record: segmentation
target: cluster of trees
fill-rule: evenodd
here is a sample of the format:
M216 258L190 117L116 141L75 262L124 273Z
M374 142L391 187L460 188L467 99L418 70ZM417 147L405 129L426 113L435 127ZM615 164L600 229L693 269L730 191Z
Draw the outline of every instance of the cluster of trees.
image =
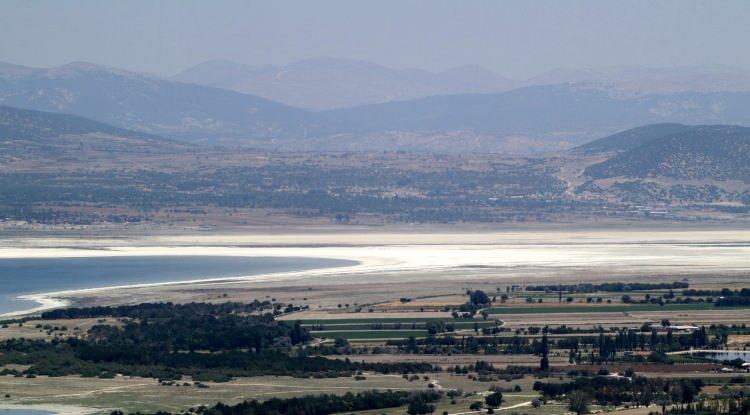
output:
M360 371L373 371L381 373L423 373L440 370L430 364L402 362L394 363L366 363L303 355L292 355L284 351L271 349L258 353L241 350L221 351L212 353L192 352L163 353L155 349L140 349L136 353L126 348L92 344L81 340L69 339L65 341L46 342L42 341L20 340L0 342L0 365L13 364L30 365L22 374L57 376L78 374L87 377L112 377L117 374L173 380L190 375L194 380L209 381L227 381L237 377L272 375L330 377L351 376Z
M257 302L246 305L234 303L215 304L195 303L181 305L168 303L145 304L110 308L74 309L48 312L43 318L62 315L96 317L111 316L120 318L124 323L120 326L99 324L92 327L85 338L70 343L76 347L77 354L93 361L114 361L139 364L151 364L160 360L163 355L177 352L251 350L257 354L262 353L267 346L291 346L311 340L311 335L297 323L292 327L275 321L272 314L248 314L271 304Z
M677 335L671 329L662 334L648 326L644 326L645 332L639 332L633 329L625 328L612 332L606 332L601 328L598 333L583 333L579 336L548 338L543 329L531 330L535 333L541 332L545 334L542 339L518 336L508 337L495 336L489 337L461 336L448 335L439 337L431 336L419 339L413 338L388 340L385 345L403 353L426 354L449 354L454 353L477 354L536 354L542 356L551 348L569 349L573 360L577 361L588 360L593 362L611 360L615 359L618 352L638 350L644 351L665 352L704 347L718 347L725 343L731 328L724 326L714 326L709 330L704 326L690 333ZM581 350L585 346L592 350L589 356L581 356ZM560 333L568 333L568 330L561 330Z
M78 309L49 312L46 316L121 316L118 325L97 324L83 336L48 342L17 339L0 342L0 366L11 363L30 365L25 374L41 374L54 376L76 374L91 376L109 377L119 374L167 379L176 379L183 375L193 376L194 380L209 380L222 381L241 376L254 376L267 374L301 376L349 376L356 371L369 370L385 373L429 372L436 370L432 365L421 363L363 363L309 356L306 350L293 347L310 339L310 333L299 324L278 324L271 314L247 314L246 311L256 311L263 303L244 305L234 303L220 304L195 304L177 305L165 303L110 308Z
M135 305L80 307L63 308L43 312L40 318L45 320L66 319L95 318L107 317L120 318L146 319L169 318L179 315L197 315L204 316L209 315L213 316L222 315L255 313L274 308L270 301L255 301L248 303L227 302L221 303L197 303L175 304L170 302L156 303L143 303Z
M689 289L682 292L683 296L706 296L715 297L722 296L726 297L735 296L750 297L750 288L744 288L737 290L738 289L733 290L728 288L723 288L720 290L696 289Z
M564 341L571 342L567 345L570 350L571 356L576 356L577 361L581 360L579 347L582 342L589 344L598 351L598 355L589 357L591 361L603 361L615 359L616 352L636 350L658 352L665 352L688 349L692 347L720 346L720 339L710 337L708 330L704 327L689 334L675 336L672 330L668 330L665 335L660 335L654 328L649 335L629 329L622 329L614 335L600 333L598 337L592 338L568 338L562 342L558 342L558 347L562 347Z
M616 292L639 291L651 290L674 289L685 289L689 287L688 282L676 281L675 282L659 283L631 283L617 282L597 284L584 283L576 284L562 284L540 285L534 285L526 286L526 291L560 292L558 291L581 293L604 292Z
M374 390L354 394L350 392L340 396L331 394L311 395L286 399L274 398L261 402L255 400L247 401L234 405L219 403L211 407L200 407L196 410L192 410L182 414L221 415L276 415L280 414L301 415L324 415L336 413L353 413L363 411L398 407L408 405L407 413L411 415L425 414L434 412L434 403L442 398L442 393L433 390L408 392L404 391L380 391ZM173 415L166 412L158 412L153 415ZM118 410L111 415L123 415Z
M675 406L666 410L665 413L672 415L745 415L750 413L750 397L746 396L741 392L734 394L725 394L709 399L702 399L695 403Z
M446 368L446 372L462 375L467 375L473 372L477 374L479 380L502 380L509 381L519 379L526 375L535 375L540 373L538 368L531 366L519 366L509 365L503 368L497 367L485 361L480 360L473 364L465 365L457 365Z
M516 336L510 337L502 337L498 336L486 337L464 336L459 337L451 335L437 337L431 336L419 339L412 337L405 339L393 339L386 342L387 346L396 347L399 352L421 354L449 354L453 353L476 354L539 354L542 346L539 339ZM566 339L549 340L550 344L555 344L567 346Z
M750 296L746 296L734 295L736 296L722 297L717 299L714 303L716 307L743 307L750 306Z
M691 403L697 398L703 384L700 379L678 379L646 378L641 376L625 377L616 377L596 376L594 377L579 377L571 382L535 382L533 388L549 398L555 399L577 393L589 398L601 406L611 405L618 406L625 404L636 406L647 406L655 403L666 405L673 403Z

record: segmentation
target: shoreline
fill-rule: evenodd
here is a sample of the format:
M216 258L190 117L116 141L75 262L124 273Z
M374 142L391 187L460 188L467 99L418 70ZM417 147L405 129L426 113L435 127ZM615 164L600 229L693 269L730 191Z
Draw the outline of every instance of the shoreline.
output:
M332 266L298 271L275 272L233 277L204 278L187 280L132 284L125 284L110 286L85 288L21 295L14 297L18 299L37 302L38 306L34 308L9 312L0 314L0 318L9 318L30 316L42 312L71 305L74 301L60 297L72 296L79 294L86 294L143 288L188 285L226 283L239 283L253 281L262 281L274 278L279 280L293 278L297 276L323 273L336 269L343 269L364 266L363 261L348 259L316 256L313 258L326 259L334 259L350 261L356 263L349 265ZM135 253L118 251L116 247L110 253L119 253L123 255L84 255L67 257L118 256L162 256L162 252L151 250L151 254L139 252ZM254 257L266 257L266 255L243 255L215 253L208 256L231 256ZM176 256L192 256L194 253L172 254ZM0 258L25 258L23 257L12 257L0 256ZM90 254L98 251L85 251ZM277 257L286 257L284 254ZM37 257L48 257L46 256L33 256Z
M699 272L746 272L750 265L750 233L736 230L695 230L655 232L625 231L563 232L439 233L426 237L422 233L320 234L295 235L291 234L220 234L150 237L128 239L86 240L71 245L71 240L50 238L29 240L0 239L0 258L42 258L132 256L192 256L292 257L348 260L356 264L299 271L277 272L235 277L224 277L86 288L22 295L17 298L35 301L40 305L31 309L3 313L0 317L17 317L73 304L76 296L152 287L256 283L297 280L303 281L326 277L339 277L339 283L360 281L350 276L364 275L370 278L396 274L408 281L410 272L419 271L438 274L447 270L457 270L471 275L471 268L496 270L499 279L525 272L546 271L573 273L583 270L616 267L620 270L659 273L667 270L678 273ZM414 245L415 238L423 242Z

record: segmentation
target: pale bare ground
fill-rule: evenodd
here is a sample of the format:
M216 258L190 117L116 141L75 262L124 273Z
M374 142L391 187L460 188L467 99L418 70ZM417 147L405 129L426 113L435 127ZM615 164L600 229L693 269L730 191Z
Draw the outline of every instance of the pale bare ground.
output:
M42 238L0 240L0 257L34 256L143 255L236 255L315 256L360 260L364 267L349 273L338 270L267 276L235 281L136 287L70 293L61 297L82 305L105 304L129 304L147 301L243 301L274 298L281 302L310 305L311 312L290 315L291 319L391 317L447 317L447 313L423 312L378 312L377 308L396 308L399 297L426 297L421 305L438 307L445 301L459 300L467 288L502 293L507 285L518 284L627 280L670 281L689 277L691 285L717 287L747 283L749 233L741 230L700 230L652 232L648 230L582 231L559 230L549 231L538 228L532 231L472 232L343 232L339 230L327 233L274 231L248 234L184 234L116 239L105 237L94 239ZM367 381L272 378L245 379L204 388L159 386L151 379L14 378L0 377L0 390L9 390L14 403L51 403L101 408L104 412L114 406L136 410L183 409L203 403L233 402L254 397L289 396L311 393L367 389L383 387L425 388L424 384L407 383L398 377L367 376ZM668 318L674 323L706 324L748 321L745 311L712 310L705 311L658 313L608 313L553 315L504 315L500 318L510 327L534 325L636 325ZM463 388L480 387L462 378L440 374L440 382L445 388L456 384ZM355 305L374 306L376 312L353 313ZM472 364L479 356L465 359ZM404 356L411 361L422 357ZM484 361L496 356L480 356Z
M130 236L119 239L101 235L95 238L61 237L0 239L0 258L29 257L158 255L298 256L359 260L356 266L300 272L271 274L219 281L204 280L185 284L135 286L64 292L35 298L43 300L63 300L80 305L107 304L131 304L146 301L214 301L268 299L308 306L313 310L350 310L360 307L377 311L400 309L397 300L402 297L416 298L418 306L436 309L461 297L467 289L503 290L507 285L558 282L631 280L670 281L684 278L703 284L720 284L724 281L747 281L750 264L750 233L742 229L675 228L657 229L569 229L534 227L527 229L489 230L475 227L429 228L400 226L393 228L361 228L267 229L231 233L199 232L164 235Z
M411 382L398 375L385 375L365 373L366 379L358 381L351 378L314 379L270 376L243 378L224 383L204 382L209 388L198 388L190 382L191 386L172 386L160 385L155 379L133 378L119 376L113 379L82 378L77 376L22 378L0 376L0 390L11 396L4 403L11 405L45 405L88 408L97 413L110 413L113 408L123 408L125 412L146 411L152 412L160 410L181 411L201 405L212 405L220 401L230 404L253 399L263 400L272 397L287 398L311 394L356 392L375 389L412 390L425 390L429 382L421 378ZM465 377L442 374L429 374L431 381L437 381L446 388L461 388L469 392L486 390L487 384L470 381Z
M614 413L621 415L646 415L653 412L661 412L661 407L657 405L650 405L652 406L626 409L619 410Z
M97 324L105 323L109 325L119 326L120 324L116 319L108 318L86 318L82 319L60 320L29 320L19 324L10 324L5 328L0 328L0 341L14 338L41 339L64 338L85 333L92 327ZM66 331L58 330L51 330L52 327L66 328ZM43 328L48 325L50 328Z
M729 347L742 347L747 346L750 342L750 335L729 335L727 345Z

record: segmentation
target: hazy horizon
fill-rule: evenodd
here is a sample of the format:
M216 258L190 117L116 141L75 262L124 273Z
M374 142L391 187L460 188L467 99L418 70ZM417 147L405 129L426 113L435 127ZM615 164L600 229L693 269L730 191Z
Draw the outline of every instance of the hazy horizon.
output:
M236 2L96 2L83 0L63 3L47 1L29 2L12 0L0 3L0 36L15 41L0 43L0 61L34 67L52 67L80 60L168 77L207 60L224 59L249 65L282 64L322 57L362 60L398 69L417 68L437 72L460 66L476 65L513 79L524 79L557 69L608 68L626 66L662 68L709 65L721 65L739 69L750 68L750 56L742 53L746 23L750 17L750 2L661 2L520 2L516 1L459 3L414 1L371 4L328 1L311 3L286 1L271 4Z
M512 81L524 81L557 71L602 71L623 69L640 69L661 71L695 69L701 69L721 71L725 70L736 72L750 72L750 66L729 65L718 63L706 63L691 65L656 66L636 65L624 65L573 67L556 67L540 72L531 73L523 77L510 77L481 65L469 63L437 70L420 67L403 67L391 66L374 61L336 56L318 56L303 59L277 63L245 63L221 57L211 58L181 69L174 73L162 74L141 69L112 65L96 61L78 60L71 60L49 65L30 65L8 60L0 60L0 63L15 65L36 69L48 69L77 64L91 64L99 66L125 70L146 75L151 75L167 79L178 75L199 65L215 61L221 61L254 67L269 66L277 66L281 67L304 62L326 59L344 61L354 61L366 63L397 70L421 70L436 73L441 73L462 68L475 67L491 71Z

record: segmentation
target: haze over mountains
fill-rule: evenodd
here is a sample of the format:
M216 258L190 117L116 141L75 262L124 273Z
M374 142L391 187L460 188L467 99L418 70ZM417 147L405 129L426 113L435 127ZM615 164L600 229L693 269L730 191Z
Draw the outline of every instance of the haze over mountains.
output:
M682 218L706 215L719 209L721 215L747 212L750 201L750 128L728 125L651 124L604 137L570 151L555 153L549 156L518 157L501 154L450 154L448 147L441 155L375 151L343 153L286 153L194 145L108 125L82 117L0 106L0 177L5 184L6 217L57 221L61 216L83 223L102 217L112 218L112 206L119 206L114 217L132 218L133 211L151 219L159 209L186 202L194 212L242 206L274 210L293 202L295 209L330 214L362 211L408 221L494 220L485 210L504 207L523 218L558 213L560 209L578 214L629 215L674 208L683 212L669 217ZM387 147L389 141L365 134L369 139L369 150ZM469 143L485 150L498 141L481 138ZM445 142L424 140L424 148L444 148ZM316 145L341 138L320 139L310 137L308 142ZM458 209L439 214L431 210L438 206L441 213L447 205ZM92 215L91 209L104 209Z
M238 92L256 95L297 107L318 110L324 110L410 99L436 95L506 91L516 86L516 82L488 70L474 66L459 67L441 72L432 72L420 69L395 69L364 61L328 58L319 58L296 62L285 65L267 65L251 66L224 60L213 60L202 63L173 76L174 80L234 90Z
M305 129L316 126L316 115L258 97L221 89L170 81L151 75L138 73L81 62L77 62L53 68L39 69L7 64L0 65L0 104L43 111L68 113L89 118L116 126L174 138L189 139L197 138L218 139L225 136L270 138L280 136L305 136Z
M750 71L721 65L669 68L652 68L632 66L585 69L556 69L525 79L510 79L490 70L476 66L462 66L439 72L433 72L421 69L395 69L365 61L331 58L319 58L295 62L285 65L247 65L225 60L212 60L201 63L174 76L173 80L233 90L262 97L297 107L320 110L366 105L438 95L505 92L512 89L530 86L568 84L587 84L591 87L631 94L644 94L686 92L750 91Z
M417 70L396 70L365 62L318 59L282 66L251 67L222 62L207 63L187 71L174 78L212 84L205 86L81 62L43 70L0 63L0 104L29 109L73 114L119 127L170 138L210 144L228 144L287 151L363 150L368 151L389 151L400 150L443 153L476 152L530 153L556 151L638 125L669 122L691 124L750 124L750 83L742 71L710 67L654 71L634 69L556 73L529 83L555 82L590 77L594 82L514 87L507 79L477 68L460 68L440 73ZM382 103L315 112L227 88L239 88L285 100L298 99L312 106L338 106L332 102L387 101ZM645 84L662 76L675 80L676 92L637 91L629 86ZM737 80L734 90L723 90L725 84L710 79ZM503 92L475 93L452 93L456 91L495 91ZM315 97L322 97L330 102L311 104ZM404 99L421 94L438 94L420 98ZM619 84L604 83L607 79L621 80Z

